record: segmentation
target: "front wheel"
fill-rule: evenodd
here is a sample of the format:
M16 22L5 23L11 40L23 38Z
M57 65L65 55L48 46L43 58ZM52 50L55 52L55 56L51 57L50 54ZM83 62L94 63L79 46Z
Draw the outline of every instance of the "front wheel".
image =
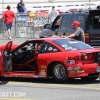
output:
M66 82L68 79L68 74L66 69L64 65L60 63L56 63L53 67L52 71L53 79L58 82Z

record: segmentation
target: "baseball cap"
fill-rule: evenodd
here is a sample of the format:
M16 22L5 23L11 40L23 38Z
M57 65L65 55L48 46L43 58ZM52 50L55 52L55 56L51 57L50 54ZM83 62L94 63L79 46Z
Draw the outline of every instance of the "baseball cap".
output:
M75 25L80 26L80 22L78 21L73 21L72 25Z

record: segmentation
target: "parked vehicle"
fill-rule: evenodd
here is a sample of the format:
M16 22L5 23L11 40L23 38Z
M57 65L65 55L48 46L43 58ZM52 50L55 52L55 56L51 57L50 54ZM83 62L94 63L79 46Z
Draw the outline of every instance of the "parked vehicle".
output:
M73 78L80 78L86 80L94 80L98 78L100 70L100 65L99 67L100 59L100 49L98 49L94 48L89 45L82 42L67 38L42 38L38 39L28 40L20 45L14 44L12 43L14 42L10 41L8 43L1 46L0 47L0 53L1 51L0 58L0 77L15 77L42 78L47 78L52 77L55 81L60 82L68 81L68 79Z
M48 37L54 35L63 36L61 35L66 35L66 36L71 34L75 31L72 27L71 25L74 20L76 20L80 22L81 23L81 27L82 27L85 33L85 42L90 45L93 46L100 46L100 9L95 9L97 10L81 11L77 11L67 12L64 14L62 14L58 15L52 24L53 25L47 24L45 24L44 27L45 29L41 32L39 36L40 36L40 38L44 37Z

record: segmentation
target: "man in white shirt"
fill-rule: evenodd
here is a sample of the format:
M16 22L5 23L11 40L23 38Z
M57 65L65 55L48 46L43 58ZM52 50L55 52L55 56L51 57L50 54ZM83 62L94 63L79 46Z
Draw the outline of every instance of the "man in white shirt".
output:
M55 6L52 6L52 10L49 11L48 16L48 20L51 24L53 22L55 18L59 15L59 13L55 8Z

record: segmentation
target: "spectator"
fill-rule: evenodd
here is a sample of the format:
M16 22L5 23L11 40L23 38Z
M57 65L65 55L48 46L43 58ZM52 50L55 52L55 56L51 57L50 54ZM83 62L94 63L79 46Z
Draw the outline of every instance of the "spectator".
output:
M17 11L20 12L26 12L27 11L24 3L23 0L19 0L21 1L17 4Z
M55 6L52 6L52 10L49 11L48 16L49 17L48 20L51 24L57 16L58 15L60 14L58 12L55 8Z
M80 27L80 22L78 21L74 21L72 24L73 29L77 30L72 34L66 37L71 38L73 38L79 41L85 42L85 38L83 29L81 28ZM66 36L61 36L64 37Z
M2 19L5 21L6 26L8 33L9 36L8 39L11 39L11 29L13 21L13 18L15 18L15 16L14 12L10 10L10 5L7 6L7 11L4 12L3 15Z

